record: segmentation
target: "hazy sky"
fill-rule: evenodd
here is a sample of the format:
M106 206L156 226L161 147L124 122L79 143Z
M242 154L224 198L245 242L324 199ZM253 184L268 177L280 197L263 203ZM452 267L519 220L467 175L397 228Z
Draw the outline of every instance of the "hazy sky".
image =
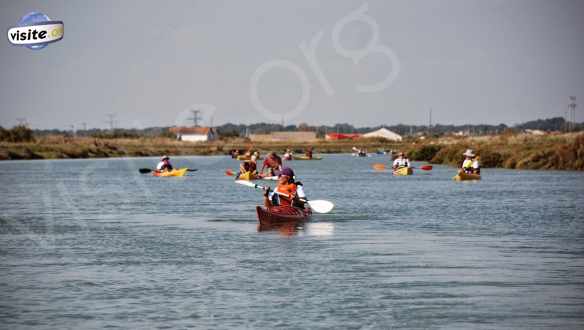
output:
M65 128L73 124L79 129L84 121L88 127L106 127L107 113L115 113L118 127L164 126L184 123L188 109L204 109L204 124L242 123L275 122L284 113L286 123L329 124L347 121L358 126L401 123L424 124L428 122L428 109L433 108L434 123L513 123L565 114L570 96L578 96L577 121L584 121L584 1L512 0L410 1L317 1L313 0L271 1L20 1L0 0L0 19L3 31L15 26L20 17L31 11L40 11L65 24L64 39L38 52L10 45L6 37L0 44L0 125L10 127L17 123L17 118L26 118L33 128ZM321 36L312 56L306 56L299 46ZM252 99L254 86L264 111ZM357 87L375 85L368 93ZM365 9L364 13L350 15L360 8ZM394 78L387 84L382 83L386 77Z

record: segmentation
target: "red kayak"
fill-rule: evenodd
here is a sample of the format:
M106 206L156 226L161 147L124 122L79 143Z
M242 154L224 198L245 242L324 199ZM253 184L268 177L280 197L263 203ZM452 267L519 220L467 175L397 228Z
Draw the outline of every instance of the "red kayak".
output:
M256 209L258 218L260 225L265 226L269 226L286 223L297 222L302 222L307 221L310 217L312 213L310 209L303 209L294 207L286 206L275 206L269 209L257 205Z

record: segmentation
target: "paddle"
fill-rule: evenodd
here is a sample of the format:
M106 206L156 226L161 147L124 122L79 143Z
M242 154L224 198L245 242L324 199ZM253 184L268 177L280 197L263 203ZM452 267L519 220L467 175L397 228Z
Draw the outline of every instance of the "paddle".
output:
M258 177L257 180L269 180L276 181L278 180L278 176L267 176L265 177ZM225 171L225 175L228 176L236 176L237 174L233 172L233 170L232 169L228 169Z
M140 168L139 170L139 174L140 173L144 174L149 173L153 171L157 171L155 169L153 170L154 169L144 168ZM188 172L194 172L198 170L199 169L187 169Z
M334 208L334 204L332 202L324 200L311 200L299 199L303 202L307 202L311 209L317 213L328 213ZM234 181L239 184L258 189L266 190L268 188L253 183L249 181L239 180ZM278 194L285 197L290 197L287 195L282 193L276 192Z
M385 170L386 168L385 164L381 163L373 163L372 165L373 169L378 170ZM410 167L413 169L420 169L425 171L429 171L433 169L432 165L423 165L418 168L416 167Z

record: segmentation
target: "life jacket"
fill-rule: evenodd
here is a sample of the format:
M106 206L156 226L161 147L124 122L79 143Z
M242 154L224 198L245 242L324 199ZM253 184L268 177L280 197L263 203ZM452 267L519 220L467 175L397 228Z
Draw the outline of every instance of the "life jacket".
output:
M166 160L164 161L159 162L156 168L159 171L172 171L173 168L169 161Z
M399 158L394 161L394 166L401 167L407 167L409 166L409 162L407 158Z
M295 195L297 191L297 185L294 183L287 183L289 184L282 185L280 184L276 187L275 192L277 192L285 194L290 196L291 195ZM282 196L278 194L273 194L277 196L278 196L278 202L277 204L281 206L291 206L292 204L293 199L291 198Z
M465 159L462 166L463 169L471 169L473 166L473 161L470 159Z

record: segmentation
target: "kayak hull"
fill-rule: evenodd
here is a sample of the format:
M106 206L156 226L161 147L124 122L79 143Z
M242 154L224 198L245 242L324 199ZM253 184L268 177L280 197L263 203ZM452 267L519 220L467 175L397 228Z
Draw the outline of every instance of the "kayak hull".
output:
M453 180L458 181L472 181L481 180L481 176L478 174L469 174L465 173L462 171L460 171L457 175L453 177Z
M413 175L413 169L408 167L404 167L393 170L393 175L396 176L406 176Z
M306 156L293 156L292 160L322 160L322 157L318 157L314 156L311 158L310 158Z
M162 177L180 177L185 175L188 169L189 168L182 168L180 169L174 169L171 171L165 171L161 172L157 171L153 171L153 176Z
M304 222L309 220L312 214L311 209L302 209L288 206L284 207L276 206L269 209L265 208L266 207L257 206L256 209L258 220L261 226L272 226L280 224Z
M237 179L240 180L248 180L246 181L257 180L258 178L258 176L253 172L244 172L246 173L241 173Z

